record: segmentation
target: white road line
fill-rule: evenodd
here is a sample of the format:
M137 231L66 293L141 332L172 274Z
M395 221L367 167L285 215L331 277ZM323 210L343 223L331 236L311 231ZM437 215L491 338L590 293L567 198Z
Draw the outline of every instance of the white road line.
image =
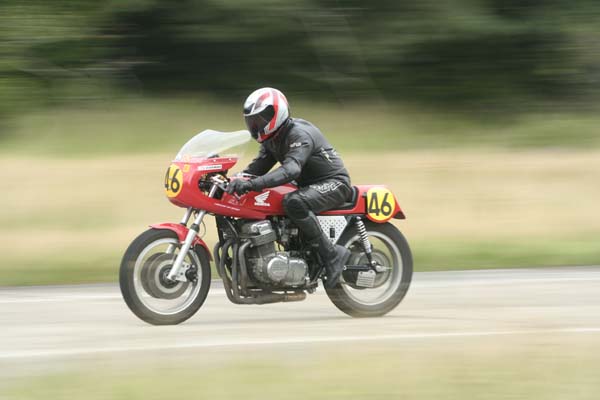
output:
M588 334L600 333L600 327L571 327L566 328L528 330L452 332L429 332L398 334L368 335L338 336L314 336L266 339L228 339L199 341L184 343L135 346L118 346L98 348L90 347L85 347L69 349L27 350L0 353L0 360L5 360L29 358L44 358L116 353L146 351L175 350L188 350L204 348L225 347L301 344L335 343L367 340L371 343L377 340L386 340L435 339L466 337L505 336L555 333L570 334Z
M463 286L467 287L482 286L507 285L534 283L588 282L595 282L600 281L600 272L593 271L576 271L572 273L564 272L556 273L565 276L505 278L500 276L514 272L508 269L504 274L493 270L489 270L490 276L486 279L464 276L469 271L457 271L456 277L450 279L446 276L438 280L434 280L430 274L437 274L433 272L426 272L428 279L419 281L417 273L411 285L412 289L455 287ZM54 290L53 286L43 287L38 286L34 288L0 288L0 304L18 304L56 302L111 300L121 299L121 295L116 287L113 293L79 294L68 294L69 287L61 286L61 292L66 294L43 295L43 291ZM222 287L214 287L208 294L212 296L224 296L225 292ZM74 284L72 288L82 290L80 286ZM486 274L487 271L478 271L477 275ZM540 269L540 275L548 272ZM443 272L444 275L451 274L452 272ZM519 274L519 270L514 270L515 274ZM320 290L316 293L325 293ZM8 298L1 298L8 295Z
M108 300L119 299L123 297L120 295L69 295L51 297L19 298L16 298L13 293L13 298L0 300L0 304L15 304L57 302L69 302L85 300L85 301L92 300Z
M536 278L514 279L506 279L506 278L482 280L483 279L460 279L443 281L413 282L411 286L428 288L432 287L436 288L441 287L470 286L479 286L500 285L534 283L550 283L573 282L583 282L600 281L600 275L596 276L584 277L578 278L574 277L556 278Z
M11 298L5 299L0 299L0 304L20 304L35 303L58 302L96 301L100 300L122 300L122 294L106 294L72 295L59 295L51 297L28 297L20 298L15 294L11 294ZM225 296L225 293L217 289L209 292L208 296Z

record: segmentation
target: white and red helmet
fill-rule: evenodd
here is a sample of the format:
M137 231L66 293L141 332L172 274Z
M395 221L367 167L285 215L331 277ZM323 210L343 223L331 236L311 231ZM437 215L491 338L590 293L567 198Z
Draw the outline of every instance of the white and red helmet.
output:
M290 116L288 103L286 98L283 93L276 89L267 87L256 90L248 96L244 104L244 116L246 125L252 136L255 139L260 143L272 137L279 128Z

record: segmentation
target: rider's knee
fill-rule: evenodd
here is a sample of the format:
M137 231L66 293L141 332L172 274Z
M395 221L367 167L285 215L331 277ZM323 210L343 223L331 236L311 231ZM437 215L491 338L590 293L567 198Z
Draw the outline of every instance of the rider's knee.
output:
M296 192L292 192L284 196L282 204L285 212L290 218L294 219L298 219L307 218L309 210L306 204Z

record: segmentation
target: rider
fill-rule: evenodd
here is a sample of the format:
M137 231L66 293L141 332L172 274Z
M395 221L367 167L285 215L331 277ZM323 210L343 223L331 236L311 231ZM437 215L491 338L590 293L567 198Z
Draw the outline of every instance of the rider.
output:
M228 193L244 194L249 191L260 191L265 188L275 187L296 180L299 189L284 195L283 207L286 214L299 228L310 245L316 247L325 266L327 277L325 286L329 288L336 286L345 264L350 256L350 251L342 246L333 244L321 228L315 214L334 208L344 203L351 195L350 177L340 157L318 128L306 120L291 117L287 100L279 90L271 88L262 88L251 93L244 103L244 114L245 122L253 138L261 144L258 155L243 172L259 176L249 180L232 180L227 189ZM270 172L269 171L277 162L282 165Z

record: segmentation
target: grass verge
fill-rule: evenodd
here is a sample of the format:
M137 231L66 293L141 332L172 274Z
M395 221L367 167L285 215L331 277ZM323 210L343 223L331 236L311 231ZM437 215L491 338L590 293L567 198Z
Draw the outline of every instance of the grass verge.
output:
M394 221L408 239L413 249L416 270L514 267L600 264L600 219L594 217L600 192L600 154L597 150L583 151L445 151L384 152L377 156L349 153L344 158L356 183L388 183L408 216L406 221ZM0 246L3 256L0 266L0 285L68 283L116 281L120 258L128 244L151 223L179 220L183 211L165 200L162 186L164 169L169 159L168 155L139 155L78 159L58 159L46 157L7 157L0 160L0 181L5 182L5 191L0 201L0 219L5 229L0 232ZM207 221L206 242L212 247L216 237L211 217Z

